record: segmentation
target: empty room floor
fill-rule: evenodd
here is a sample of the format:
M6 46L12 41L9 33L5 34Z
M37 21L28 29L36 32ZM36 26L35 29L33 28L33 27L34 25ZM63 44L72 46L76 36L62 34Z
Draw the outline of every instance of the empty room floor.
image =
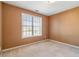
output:
M13 49L2 53L1 56L6 57L79 57L79 48L73 47L62 43L51 40L42 40L42 41L29 45L24 46L20 48Z

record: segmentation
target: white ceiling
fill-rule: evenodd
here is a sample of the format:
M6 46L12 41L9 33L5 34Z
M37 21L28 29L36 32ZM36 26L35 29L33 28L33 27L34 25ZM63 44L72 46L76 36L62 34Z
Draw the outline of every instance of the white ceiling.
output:
M48 1L6 1L3 3L6 3L20 7L26 9L28 9L35 12L48 16L61 12L62 12L69 9L77 7L79 7L79 1L56 1L52 3L48 3ZM38 12L35 10L40 10Z

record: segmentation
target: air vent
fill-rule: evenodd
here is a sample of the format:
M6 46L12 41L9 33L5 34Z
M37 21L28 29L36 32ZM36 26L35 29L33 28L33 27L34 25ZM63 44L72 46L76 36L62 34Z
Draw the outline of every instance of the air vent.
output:
M37 12L39 12L39 10L34 10Z

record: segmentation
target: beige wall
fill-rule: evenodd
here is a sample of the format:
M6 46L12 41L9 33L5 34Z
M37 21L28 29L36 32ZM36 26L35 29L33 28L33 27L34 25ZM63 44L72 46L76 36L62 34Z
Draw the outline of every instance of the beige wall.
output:
M13 6L3 3L2 5L3 9L3 41L2 46L3 44L3 49L5 49L17 46L21 45L26 44L40 40L43 40L44 38L48 38L48 29L47 31L48 27L48 17L46 16L35 13L34 12L23 9ZM26 13L38 16L42 16L43 18L43 35L41 36L34 37L23 39L21 37L21 13Z
M49 19L50 19L49 22L49 38L51 38L51 39L63 42L75 45L79 46L79 7L72 9L58 14L50 16Z
M1 45L2 41L1 43L2 39L2 3L0 1L0 50L1 52L1 47L2 47Z

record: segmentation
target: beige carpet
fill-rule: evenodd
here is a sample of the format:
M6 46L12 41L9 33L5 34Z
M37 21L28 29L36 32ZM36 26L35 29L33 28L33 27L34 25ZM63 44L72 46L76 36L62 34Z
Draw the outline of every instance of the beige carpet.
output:
M15 49L2 53L2 55L0 55L0 56L7 57L79 57L79 49L74 47L63 44L58 42L52 41L43 41L45 40L41 41L38 43L28 46L23 46L25 47Z

